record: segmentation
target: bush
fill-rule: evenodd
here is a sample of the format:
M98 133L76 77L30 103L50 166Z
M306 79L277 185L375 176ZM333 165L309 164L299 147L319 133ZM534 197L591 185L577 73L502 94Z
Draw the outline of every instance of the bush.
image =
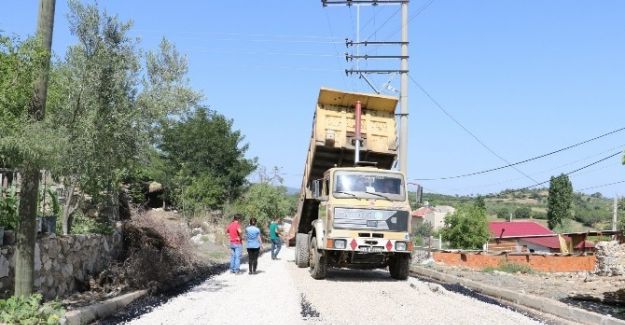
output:
M29 297L12 297L8 299L0 300L0 322L10 324L27 324L31 325L46 324L59 324L61 318L65 312L59 303L55 301L49 302L42 304L42 296L39 294L34 294Z
M460 206L454 213L445 217L445 227L440 231L444 240L448 241L453 248L466 249L481 249L483 244L487 242L489 238L488 224L485 212L482 208L474 206Z
M521 208L517 208L514 212L514 217L517 219L529 219L531 216L531 208L527 207L519 207Z
M0 193L0 225L6 229L17 229L19 219L18 212L18 199L15 188L11 188L11 190L4 192Z
M70 234L97 234L110 235L113 231L112 226L107 222L97 220L93 218L88 217L77 211L73 218L72 225L70 229ZM57 229L58 227L58 221L57 223Z

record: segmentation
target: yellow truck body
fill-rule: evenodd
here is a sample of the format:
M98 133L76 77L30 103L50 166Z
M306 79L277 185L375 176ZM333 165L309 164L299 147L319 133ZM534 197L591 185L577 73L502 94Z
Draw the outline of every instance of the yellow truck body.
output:
M327 266L374 268L389 266L393 278L405 278L406 270L400 270L409 258L412 245L409 238L410 214L405 176L400 172L392 169L397 157L397 130L395 116L397 98L382 95L351 92L322 88L319 93L314 115L312 132L303 175L297 213L293 219L288 238L296 244L296 263L301 267L309 267L314 278L324 278ZM360 159L366 167L361 166L355 161L356 133L356 122L355 105L357 101L362 106L360 144Z

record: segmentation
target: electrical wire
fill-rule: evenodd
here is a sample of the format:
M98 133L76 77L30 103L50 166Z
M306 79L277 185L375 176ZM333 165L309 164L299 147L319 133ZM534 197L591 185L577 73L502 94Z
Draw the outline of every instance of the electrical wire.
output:
M618 155L623 154L621 153L623 152L619 151L615 153L598 160L584 166L576 169L567 173L564 173L564 175L568 176L578 172L592 166L607 160ZM534 184L514 191L519 191L528 189L545 184L550 182L552 180L548 180L535 184Z
M492 149L487 145L478 137L466 127L455 118L431 95L409 74L410 79L426 96L434 105L456 124L460 127L475 140L484 148L496 157L503 161L516 171L527 178L534 182L538 184L538 182L530 176L513 165L509 161L498 154Z
M461 178L483 174L495 171L522 164L543 158L553 155L557 153L565 151L579 146L602 138L625 130L625 127L623 127L603 134L590 139L585 140L550 152L519 161L509 164L497 167L479 171L459 175L443 177L433 178L418 178L414 180L424 181L425 180L431 181L432 180L447 180Z
M600 188L614 185L618 184L625 183L625 180L620 180L622 181L617 181L615 182L598 185L591 186L583 188L577 191L579 192L592 189Z

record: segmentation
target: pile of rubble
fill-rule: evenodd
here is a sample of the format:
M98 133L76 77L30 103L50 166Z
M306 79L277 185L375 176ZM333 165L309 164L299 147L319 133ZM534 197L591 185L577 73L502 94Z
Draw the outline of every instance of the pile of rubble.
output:
M625 275L625 244L621 244L617 241L607 241L603 242L596 243L596 260L597 258L596 274L603 276L620 276Z

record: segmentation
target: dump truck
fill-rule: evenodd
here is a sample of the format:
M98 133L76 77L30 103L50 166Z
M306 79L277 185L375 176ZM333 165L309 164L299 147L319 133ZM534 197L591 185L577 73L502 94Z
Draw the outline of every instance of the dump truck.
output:
M397 158L397 142L395 112L398 98L382 95L350 92L321 88L313 117L313 128L306 159L296 215L293 219L288 235L291 244L295 244L295 263L302 268L308 267L312 278L325 279L328 268L352 268L363 269L388 268L392 278L403 280L407 278L413 246L409 236L410 224L410 210L405 174L393 168Z

